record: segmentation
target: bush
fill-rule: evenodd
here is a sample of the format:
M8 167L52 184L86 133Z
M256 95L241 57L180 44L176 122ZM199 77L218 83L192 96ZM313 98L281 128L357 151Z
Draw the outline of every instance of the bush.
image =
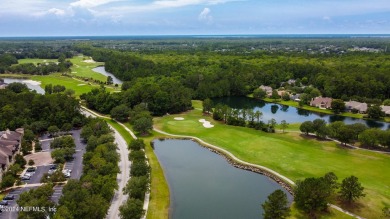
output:
M129 144L129 149L132 150L139 150L144 149L145 145L145 144L142 139L138 139L131 141Z

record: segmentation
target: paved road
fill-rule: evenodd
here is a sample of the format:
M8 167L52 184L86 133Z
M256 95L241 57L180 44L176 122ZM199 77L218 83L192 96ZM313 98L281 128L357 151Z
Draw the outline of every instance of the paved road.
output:
M112 201L106 217L108 219L115 219L119 218L119 207L127 200L128 196L123 194L123 189L126 185L130 177L130 171L131 163L128 159L129 150L128 150L126 141L123 138L113 127L110 127L114 130L115 136L115 142L118 145L117 150L120 155L120 160L119 164L120 172L117 176L117 181L119 186L118 190L116 190ZM81 111L87 116L97 117L96 115L89 112L90 111L83 110ZM104 117L107 118L109 117Z
M51 201L53 201L53 202L58 204L59 200L62 195L62 191L63 187L62 185L56 185L53 189L54 191L51 197Z
M31 177L30 180L24 181L28 184L35 184L40 183L41 179L43 175L43 174L48 172L50 167L48 166L50 165L46 165L44 166L37 166L37 168L35 172Z

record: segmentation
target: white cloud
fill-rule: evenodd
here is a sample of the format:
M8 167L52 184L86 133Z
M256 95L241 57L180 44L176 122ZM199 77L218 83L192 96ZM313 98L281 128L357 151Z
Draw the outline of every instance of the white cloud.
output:
M69 5L73 7L91 8L103 5L114 2L122 1L124 0L77 0L79 1L73 2Z
M53 14L59 16L64 16L66 13L64 10L55 8L52 8L48 10L47 13L49 14Z
M213 17L211 15L211 10L208 8L204 8L200 14L198 15L198 19L201 21L205 22L209 24L212 23L213 19Z
M331 21L331 18L328 16L323 16L323 18L322 19L326 21Z

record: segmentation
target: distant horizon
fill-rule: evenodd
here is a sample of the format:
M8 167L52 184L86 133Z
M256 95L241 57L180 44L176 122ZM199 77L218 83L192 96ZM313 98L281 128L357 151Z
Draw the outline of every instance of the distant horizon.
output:
M53 36L130 36L171 35L189 35L260 34L327 34L360 34L390 34L390 5L388 0L345 0L341 1L331 0L302 0L298 1L284 0L265 1L253 0L92 0L59 0L55 1L47 0L1 0L0 5L0 24L2 28L0 37Z
M8 36L0 36L0 39L15 38L75 38L77 37L85 40L85 39L89 37L94 38L110 38L114 37L121 38L128 38L135 37L133 38L146 37L168 37L174 37L172 38L181 37L185 37L196 38L198 37L203 38L211 37L213 38L218 37L241 38L239 37L248 38L257 38L276 37L291 38L320 37L318 38L324 37L329 38L338 37L338 36L343 38L356 36L364 38L369 37L390 37L390 34L386 33L294 33L290 34L288 33L284 33L272 34L274 33L266 34L235 34L230 34L141 34L127 35L123 34L111 35L30 35Z

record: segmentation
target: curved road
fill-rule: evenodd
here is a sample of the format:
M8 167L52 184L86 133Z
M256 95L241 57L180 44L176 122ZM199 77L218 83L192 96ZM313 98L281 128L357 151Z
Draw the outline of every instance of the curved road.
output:
M119 163L120 172L117 177L117 180L119 187L116 191L110 207L107 214L107 219L114 219L119 218L119 207L127 200L128 196L123 194L123 188L126 186L127 182L130 178L130 173L131 163L128 159L129 152L126 141L123 138L116 130L113 126L109 126L114 130L115 134L116 143L118 144L118 152L120 155L121 159ZM105 118L106 119L111 119L110 117L104 116L97 113L87 108L82 106L82 112L88 116ZM145 212L141 219L145 219L146 217L149 204L150 196L149 192L145 193L145 198L143 208ZM123 124L117 121L116 122L120 125L131 135L133 139L137 139L134 133Z
M127 147L127 144L125 140L119 133L116 129L110 126L114 131L115 137L115 141L118 146L117 150L120 155L120 160L118 164L120 169L120 173L118 173L117 178L118 186L118 190L116 190L112 201L106 217L108 219L115 219L119 218L119 207L127 200L128 196L123 194L123 189L126 185L130 177L130 171L131 163L128 158L129 151ZM99 117L111 119L111 118L99 115L83 107L83 111L82 111L85 115L95 117Z

